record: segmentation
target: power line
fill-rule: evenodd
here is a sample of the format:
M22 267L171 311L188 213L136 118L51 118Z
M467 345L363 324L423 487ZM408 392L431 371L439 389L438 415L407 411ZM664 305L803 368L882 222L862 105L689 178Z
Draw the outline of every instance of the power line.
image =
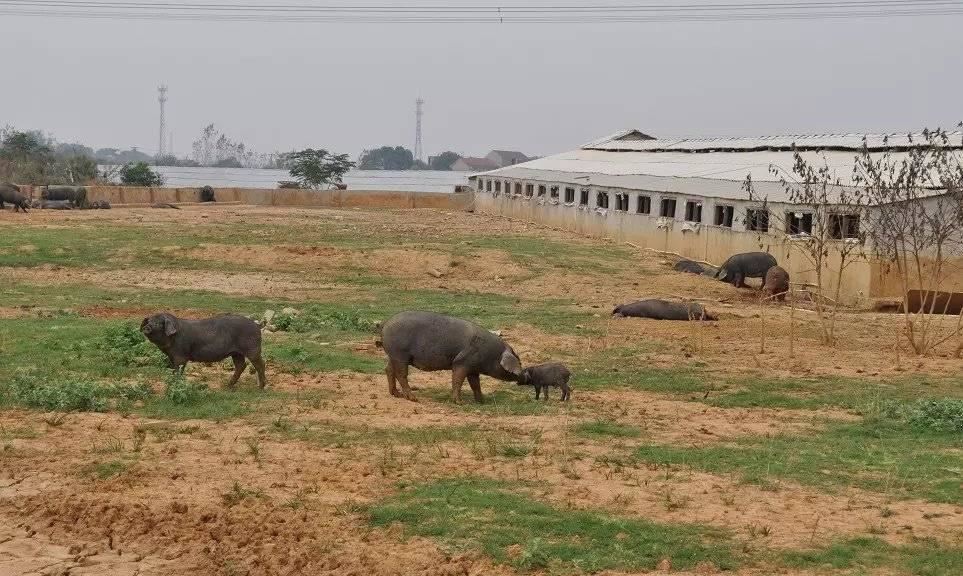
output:
M393 6L375 5L243 4L230 4L211 2L148 2L132 0L0 0L0 14L6 15L149 20L349 23L376 23L407 24L506 23L535 24L570 23L698 22L840 19L927 16L949 16L963 14L963 0L789 0L781 2L720 2L707 4L681 0L670 2L638 4L557 4L509 6L479 5L460 6L442 5Z

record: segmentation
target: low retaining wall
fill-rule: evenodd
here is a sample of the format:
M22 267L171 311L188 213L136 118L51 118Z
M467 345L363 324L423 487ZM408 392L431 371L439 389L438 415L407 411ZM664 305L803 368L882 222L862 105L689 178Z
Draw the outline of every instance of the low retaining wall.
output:
M640 247L676 253L687 258L720 264L732 254L761 250L772 253L782 267L790 273L793 283L816 283L816 274L810 261L796 245L784 234L763 234L733 230L729 228L702 224L693 230L684 230L684 221L672 220L666 228L659 228L659 217L647 215L614 211L597 212L560 204L541 204L533 200L480 193L476 197L476 209L481 212L537 222L541 224L572 231L589 236L609 238L621 242L630 242ZM865 306L880 295L872 283L871 262L860 258L846 267L841 278L840 298L847 304ZM823 276L826 295L833 294L836 282L834 275L828 273ZM830 271L834 269L838 256L832 254L828 261Z
M353 207L391 208L403 209L426 208L457 210L467 210L473 207L473 192L444 193L367 190L315 190L293 189L214 188L216 202L236 202L253 205L273 206L328 207L334 208ZM196 188L141 187L123 186L87 186L88 201L107 201L114 205L134 204L145 205L156 203L200 203L200 190ZM22 191L30 198L39 197L41 187L21 186Z

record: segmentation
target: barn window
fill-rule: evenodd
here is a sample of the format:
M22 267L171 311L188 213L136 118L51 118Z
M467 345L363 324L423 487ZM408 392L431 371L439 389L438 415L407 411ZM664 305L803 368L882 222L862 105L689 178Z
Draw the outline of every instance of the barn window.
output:
M786 233L791 235L800 234L812 234L812 222L813 214L800 212L786 212L785 217L786 229Z
M522 184L520 183L515 183L515 195L519 195L519 197L522 193Z
M581 189L580 194L580 205L587 206L589 202L589 189Z
M476 187L478 191L483 191L484 184L482 179L478 179L476 182Z
M546 186L542 185L539 185L538 190L538 196L540 197L544 197L546 193Z
M746 209L746 230L762 232L768 232L769 226L769 214L767 210L761 209Z
M637 195L637 207L636 212L640 214L651 214L651 198L646 195Z
M629 203L629 197L627 193L615 193L615 210L624 212L628 211Z
M575 203L575 188L565 188L565 203Z
M859 237L859 216L854 214L829 214L829 221L830 236L834 239L846 239Z
M732 228L733 223L734 211L734 206L724 205L716 205L715 210L714 225Z
M606 192L597 192L596 201L596 206L600 208L609 209L609 194Z
M525 196L531 198L534 194L534 185L532 184L526 184L525 189Z
M676 200L669 198L664 198L661 202L660 216L665 217L674 218L676 211Z
M486 183L486 190L487 192L491 192L492 190L492 182L491 180L487 180Z
M559 195L559 186L552 186L550 189L550 197L553 199L558 199Z
M500 181L495 181L495 192L500 192L501 190L501 186L502 182Z
M687 201L685 211L685 220L689 222L702 222L702 203L694 201Z

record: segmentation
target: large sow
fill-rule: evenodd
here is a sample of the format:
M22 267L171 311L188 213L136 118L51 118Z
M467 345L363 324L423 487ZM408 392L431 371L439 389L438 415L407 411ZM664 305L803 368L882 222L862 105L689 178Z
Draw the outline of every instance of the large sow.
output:
M389 394L416 402L408 384L408 370L410 365L422 371L452 370L452 399L460 404L462 383L467 379L477 402L483 401L480 384L480 374L501 380L517 382L522 372L521 362L512 348L499 337L483 327L462 319L426 311L406 311L395 315L384 323L377 344L383 348L388 358L386 369Z

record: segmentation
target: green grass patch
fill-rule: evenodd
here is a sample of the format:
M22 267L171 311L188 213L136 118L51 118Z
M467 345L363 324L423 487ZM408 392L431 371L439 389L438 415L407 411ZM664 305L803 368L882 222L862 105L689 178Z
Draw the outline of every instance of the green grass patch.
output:
M385 360L378 357L360 354L331 343L327 345L314 341L302 339L285 339L281 341L268 341L264 343L264 355L270 366L278 366L287 372L296 374L303 372L329 372L345 370L366 374L384 373Z
M836 377L775 379L750 377L733 379L725 383L720 390L713 390L705 402L718 407L756 407L798 409L817 409L825 407L832 407L856 410L883 401L902 401L923 398L952 397L963 398L963 390L956 379L924 376L913 376L899 379L881 380Z
M556 397L547 401L535 400L533 389L529 387L520 387L513 383L504 383L482 377L482 387L484 402L480 404L475 401L471 390L466 381L462 389L462 404L456 404L451 401L451 388L428 388L415 392L415 396L426 396L436 402L448 404L462 411L472 413L520 416L558 413L561 404ZM486 386L496 389L485 391ZM411 374L408 383L412 383Z
M511 490L509 485L481 479L455 479L409 488L392 498L375 504L369 509L369 521L373 526L403 525L408 534L438 539L445 545L456 550L479 549L498 562L526 570L548 569L591 573L609 569L631 571L654 569L661 559L669 558L674 569L686 570L702 562L710 562L722 569L732 569L738 565L726 532L698 525L662 524L590 511L559 509Z
M826 547L812 550L790 551L782 553L782 561L790 567L799 569L868 570L885 567L917 576L946 576L963 574L963 549L943 546L936 542L927 540L921 540L909 545L895 546L877 538L861 537L832 543Z
M943 432L919 428L904 419L894 419L881 415L867 418L857 423L829 423L823 431L811 435L739 438L730 443L691 447L668 445L648 445L638 448L637 457L661 465L683 465L721 474L740 473L745 481L766 485L784 479L829 490L852 486L901 498L920 498L932 501L958 504L963 503L963 438L958 432Z
M199 419L221 421L237 418L253 413L261 413L272 410L282 403L287 394L254 388L240 388L233 390L213 390L204 385L189 381L181 377L171 377L168 381L164 394L147 400L139 410L144 415L153 418L172 420L186 420Z
M591 438L604 437L629 438L635 438L641 436L641 430L637 427L603 419L599 419L591 422L583 422L576 425L573 428L574 433L578 435Z

